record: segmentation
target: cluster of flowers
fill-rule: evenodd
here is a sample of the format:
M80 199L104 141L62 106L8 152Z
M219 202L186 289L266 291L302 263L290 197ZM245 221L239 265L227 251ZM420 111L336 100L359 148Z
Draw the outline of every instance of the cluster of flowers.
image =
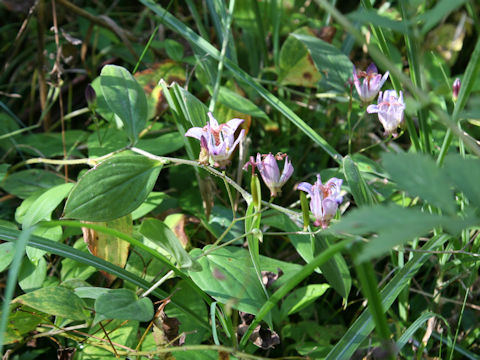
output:
M235 139L236 131L243 121L242 119L233 119L223 124L219 124L212 114L208 112L209 122L203 127L192 127L184 135L195 138L200 141L201 146L200 161L208 164L210 160L214 166L224 168L228 165L232 153L237 145L245 137L245 130L241 130L239 134ZM314 225L326 228L336 213L338 206L343 200L340 191L342 179L332 178L323 185L318 174L317 180L313 185L305 182L298 184L297 189L310 194L310 208L315 218ZM257 168L266 186L269 188L272 198L281 193L281 189L293 174L294 169L286 154L257 154L255 159L252 155L249 161L243 166L246 171L250 165L253 173ZM281 173L277 162L284 160L284 167Z
M389 75L388 70L383 76L379 74L376 66L372 63L368 67L366 71L357 71L354 67L353 79L357 92L361 100L365 103L371 102L379 92L377 105L370 105L366 108L368 113L377 113L379 120L383 126L385 131L385 135L390 135L397 136L396 129L401 126L403 122L405 105L402 90L399 94L394 90L388 90L381 92L380 90L387 79ZM363 78L362 82L359 81Z
M357 71L354 67L353 76L353 81L360 99L365 103L370 103L375 97L379 93L377 105L370 105L366 108L368 113L377 113L379 120L383 126L385 131L385 136L390 135L397 136L396 129L402 125L404 117L405 104L403 98L403 94L401 90L398 95L395 90L388 90L381 92L380 90L387 79L389 75L388 70L383 76L379 74L376 65L371 62L366 71ZM452 88L452 96L454 103L457 100L461 85L460 79L457 78L454 82ZM360 78L364 78L361 83Z
M397 136L396 130L403 124L405 105L402 91L398 93L394 90L379 91L390 75L388 71L383 75L379 74L376 66L372 62L365 71L357 71L354 67L353 76L353 82L360 98L365 103L369 103L378 95L377 105L368 105L367 113L377 113L379 120L385 129L385 135ZM201 145L200 161L205 164L212 164L217 167L224 168L229 164L232 153L245 136L245 130L242 129L236 138L235 133L244 120L240 119L233 119L223 124L219 124L212 114L208 113L209 120L204 127L194 127L188 130L185 135L199 140ZM305 182L298 184L297 189L306 192L310 197L310 209L315 218L314 225L326 228L338 209L338 205L342 203L343 198L340 194L342 179L332 178L323 185L319 174L317 180L313 185ZM265 184L270 190L272 198L280 193L283 186L293 174L294 169L286 154L279 153L275 155L258 153L255 159L252 155L249 161L243 166L246 171L250 165L253 173L258 170ZM455 102L460 89L460 82L457 78L453 85L452 94ZM284 166L281 174L277 161L284 160Z

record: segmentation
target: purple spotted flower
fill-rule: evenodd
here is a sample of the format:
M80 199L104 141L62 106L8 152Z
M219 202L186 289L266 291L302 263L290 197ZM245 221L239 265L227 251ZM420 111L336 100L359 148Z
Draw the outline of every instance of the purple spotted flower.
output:
M400 95L398 96L396 90L388 90L379 94L377 105L370 105L366 108L368 113L378 113L378 117L383 126L385 131L385 135L390 135L397 136L396 130L403 123L405 105L402 91L400 91Z
M376 96L387 79L389 75L388 70L384 75L378 74L377 68L373 62L368 67L366 72L364 71L358 71L354 68L353 74L354 82L356 88L359 96L362 101L366 103L371 102ZM361 84L360 82L360 78L364 78Z
M209 157L214 162L214 166L225 168L230 162L230 158L237 145L245 137L245 131L243 128L238 136L235 140L235 133L238 127L243 123L244 119L233 119L223 124L219 124L209 111L208 115L210 120L204 127L194 127L189 129L184 135L200 140L202 150L200 157L202 161L202 156Z
M272 197L276 196L281 193L282 186L286 183L293 173L294 169L286 154L278 154L274 156L270 153L264 156L257 152L256 161L251 157L249 162L244 165L244 170L247 170L248 166L257 167L264 182L270 190ZM281 174L277 162L277 160L285 159L283 170Z
M298 184L297 189L305 192L310 195L310 209L316 219L314 223L315 226L322 226L322 228L327 228L330 221L336 214L339 204L341 204L343 200L343 196L340 195L340 191L343 180L334 177L329 180L323 185L321 181L320 175L317 175L317 181L312 185L306 182Z

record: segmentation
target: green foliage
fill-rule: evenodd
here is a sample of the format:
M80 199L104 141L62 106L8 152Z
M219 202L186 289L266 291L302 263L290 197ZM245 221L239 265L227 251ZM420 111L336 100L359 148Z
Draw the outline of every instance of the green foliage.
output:
M367 359L375 357L477 359L480 335L475 307L479 269L480 163L479 126L480 4L471 1L397 2L374 4L369 1L347 4L325 0L299 1L153 1L103 3L86 0L80 8L65 0L56 3L53 19L41 0L32 11L21 3L5 2L1 13L12 21L2 27L1 47L6 58L0 76L0 149L0 269L5 284L0 322L0 353L17 359L66 357L71 350L75 359L145 358L178 359L257 358ZM397 119L391 119L393 103L387 98L379 106L390 110L370 113L377 99L360 104L357 87L363 84L370 90L388 70L390 75L379 91L402 90L406 109ZM263 183L280 178L273 163L255 161L270 153L280 163L287 155L295 170L278 195L271 199ZM402 119L396 137L384 135L383 123ZM231 118L243 119L234 135L228 123ZM456 77L462 80L458 97L451 92ZM320 174L323 185L304 184ZM366 69L374 61L380 74ZM211 110L220 125L208 121ZM352 82L354 68L361 84Z

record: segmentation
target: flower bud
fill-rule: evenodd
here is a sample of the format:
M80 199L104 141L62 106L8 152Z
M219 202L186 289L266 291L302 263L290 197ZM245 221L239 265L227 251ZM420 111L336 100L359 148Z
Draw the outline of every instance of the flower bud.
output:
M251 183L251 188L252 200L256 211L260 211L261 207L261 189L260 182L257 175L256 174L252 174Z
M85 96L88 106L89 109L91 109L95 107L96 101L96 93L94 89L91 85L92 84L88 84L85 90Z
M452 86L452 97L454 102L456 102L458 98L459 93L461 86L461 82L459 78L456 78Z
M301 191L300 194L300 198L302 213L304 229L305 232L310 224L309 208L309 204L305 192Z

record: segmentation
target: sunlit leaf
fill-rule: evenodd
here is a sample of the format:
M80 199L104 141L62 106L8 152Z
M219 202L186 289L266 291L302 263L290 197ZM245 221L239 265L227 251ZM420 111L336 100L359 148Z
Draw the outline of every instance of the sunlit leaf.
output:
M162 165L157 161L141 156L123 155L107 159L81 177L69 195L65 207L65 217L95 222L112 220L127 215L138 207L147 197L154 185Z

